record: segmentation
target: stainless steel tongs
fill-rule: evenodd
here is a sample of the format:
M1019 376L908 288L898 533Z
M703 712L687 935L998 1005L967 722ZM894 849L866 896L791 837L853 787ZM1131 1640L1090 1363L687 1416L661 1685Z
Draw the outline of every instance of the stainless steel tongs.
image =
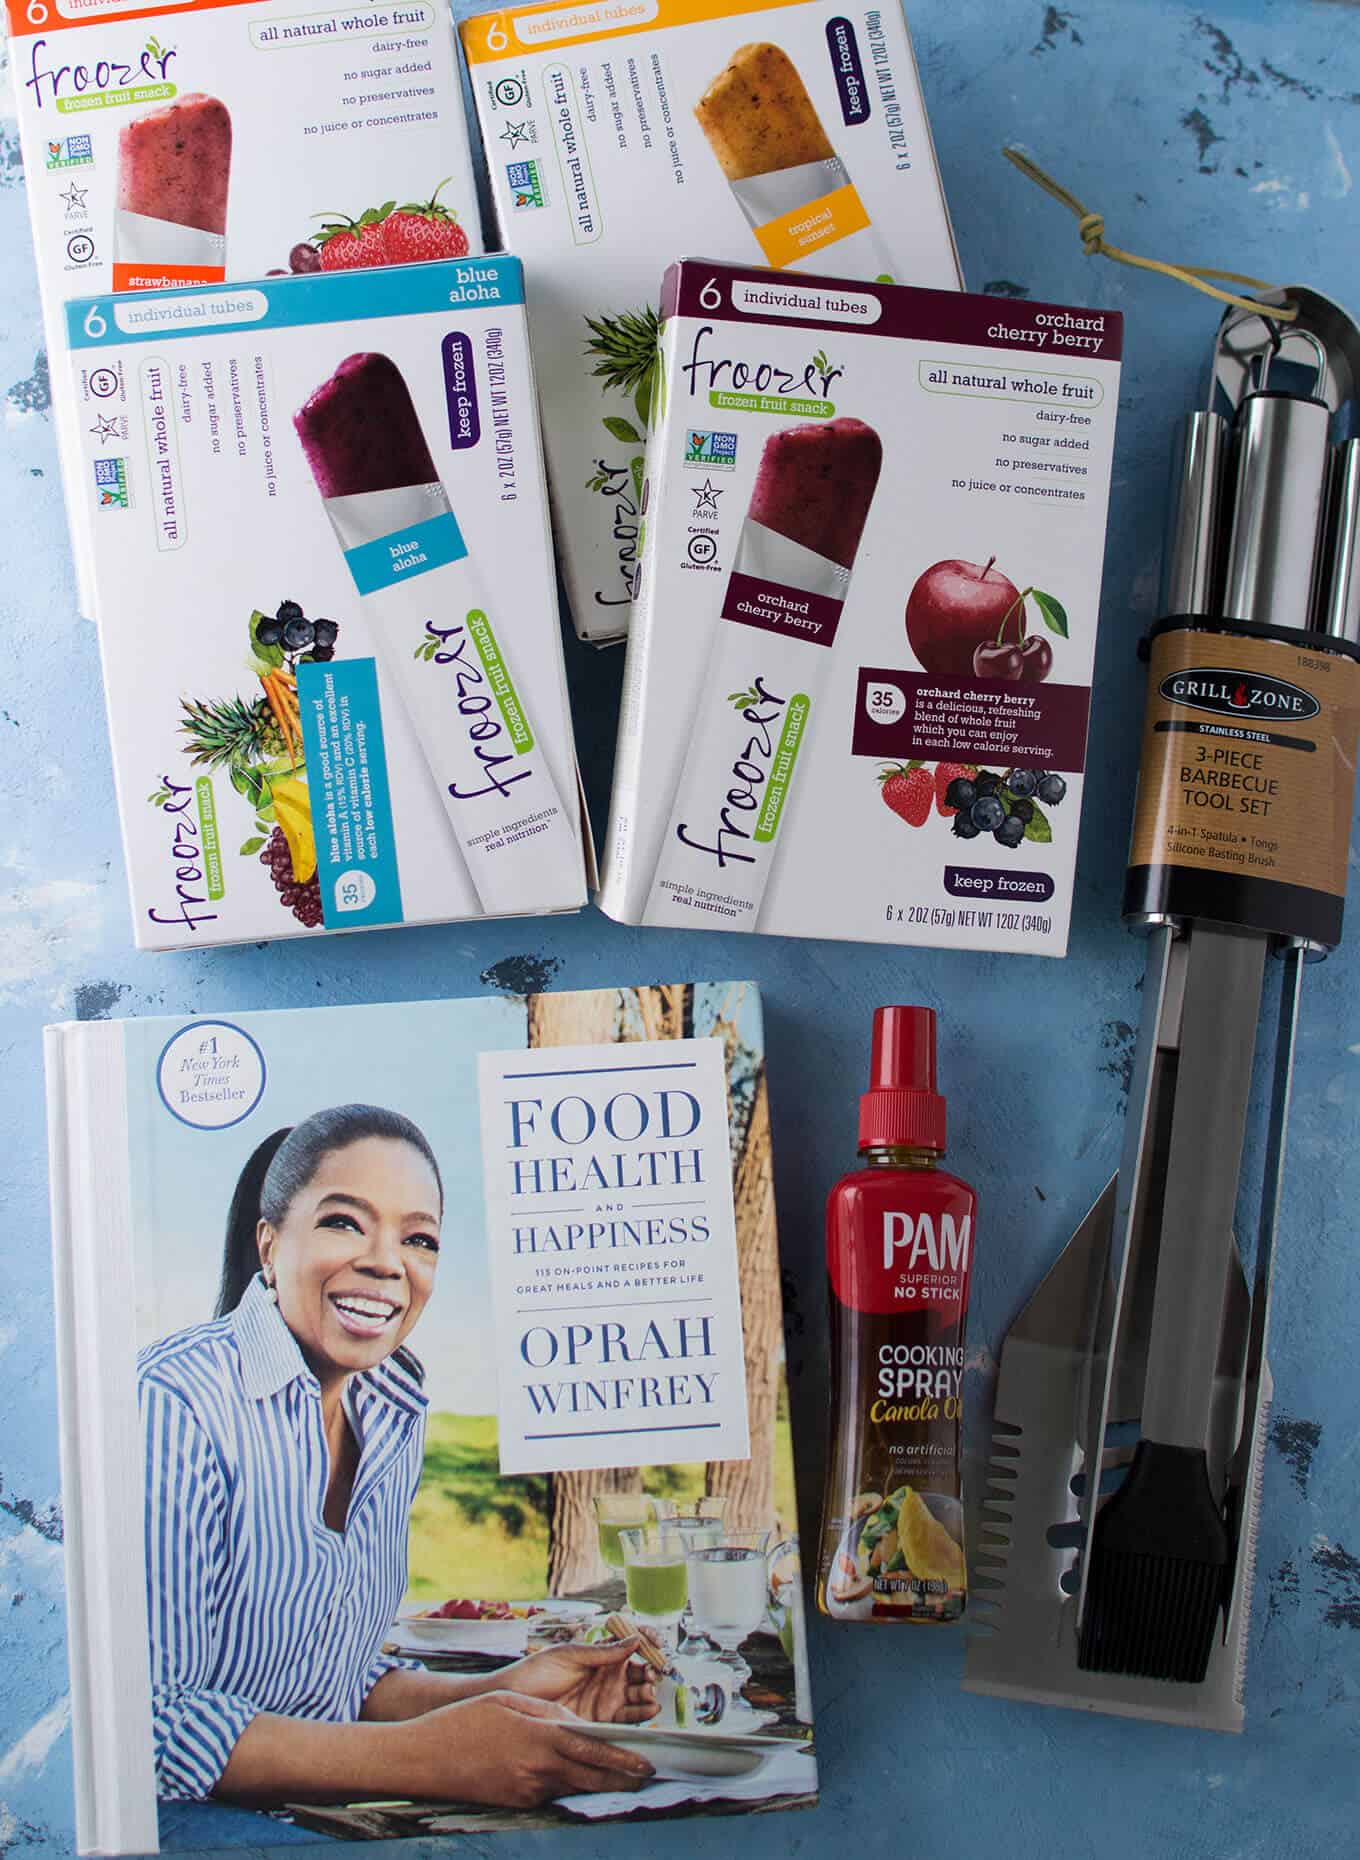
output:
M995 1397L993 1450L975 1538L977 1630L967 1645L966 1689L1220 1729L1240 1729L1262 1451L1270 1388L1266 1353L1271 1277L1303 966L1340 940L1340 900L1300 914L1288 888L1131 863L1124 917L1149 937L1143 1009L1121 1166L1007 1335ZM1344 312L1311 290L1291 287L1262 299L1262 313L1230 309L1218 328L1208 409L1189 414L1177 439L1163 580L1163 627L1184 627L1222 640L1212 656L1231 664L1234 639L1273 639L1344 657L1360 639L1360 330ZM1258 1032L1276 995L1272 1081L1250 1293L1233 1232ZM1159 730L1206 731L1204 741L1253 740L1231 717L1226 722L1159 723ZM1285 301L1299 312L1289 325L1268 316Z

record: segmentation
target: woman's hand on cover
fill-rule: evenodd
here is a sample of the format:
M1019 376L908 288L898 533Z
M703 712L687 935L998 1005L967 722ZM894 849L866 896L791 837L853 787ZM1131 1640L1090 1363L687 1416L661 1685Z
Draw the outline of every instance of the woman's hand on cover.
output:
M422 1773L413 1794L440 1799L457 1799L517 1808L532 1807L565 1794L638 1789L654 1773L651 1765L638 1755L575 1732L571 1712L554 1702L511 1692L495 1692L437 1709L401 1726Z
M656 1716L659 1708L654 1672L636 1659L642 1638L637 1635L626 1641L588 1645L573 1644L532 1654L496 1674L497 1682L514 1693L563 1705L578 1717L596 1722L642 1723Z

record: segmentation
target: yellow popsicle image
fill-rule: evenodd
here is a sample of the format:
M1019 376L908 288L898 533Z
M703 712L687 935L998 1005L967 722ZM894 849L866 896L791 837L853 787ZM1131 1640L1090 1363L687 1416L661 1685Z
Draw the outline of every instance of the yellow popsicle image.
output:
M835 153L796 67L780 47L768 42L752 42L739 47L702 96L694 113L729 182L834 158Z
M850 276L889 277L890 265L870 224L869 214L829 138L797 67L779 45L757 40L740 46L700 97L694 114L769 265L780 269L814 257L826 247L841 246L837 256Z

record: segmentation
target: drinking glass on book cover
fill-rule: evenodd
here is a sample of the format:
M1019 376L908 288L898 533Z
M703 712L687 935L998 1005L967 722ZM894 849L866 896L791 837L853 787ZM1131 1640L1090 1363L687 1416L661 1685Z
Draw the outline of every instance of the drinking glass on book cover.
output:
M627 1609L635 1620L653 1630L667 1656L675 1656L677 1632L687 1599L686 1554L688 1535L671 1523L657 1522L638 1529L623 1529L619 1532L624 1558Z
M771 1530L725 1530L714 1539L689 1544L686 1557L691 1633L717 1648L716 1661L732 1670L734 1689L751 1677L751 1669L737 1650L746 1638L766 1624L770 1605L770 1564L789 1547L783 1543L770 1550Z
M623 1571L624 1555L619 1533L624 1529L640 1528L653 1522L657 1515L655 1498L640 1492L608 1492L595 1495L593 1501L597 1525L599 1553L604 1563L614 1570Z

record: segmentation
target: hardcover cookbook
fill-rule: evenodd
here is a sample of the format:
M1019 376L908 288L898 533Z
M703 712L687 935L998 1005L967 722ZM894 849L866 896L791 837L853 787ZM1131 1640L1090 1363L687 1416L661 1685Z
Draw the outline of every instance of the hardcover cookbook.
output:
M191 1805L210 1799L257 1809L262 1847L279 1819L338 1838L428 1835L666 1812L752 1812L816 1800L761 1009L752 983L700 983L372 1006L68 1024L47 1030L47 1067L79 1851L135 1854L193 1845Z

